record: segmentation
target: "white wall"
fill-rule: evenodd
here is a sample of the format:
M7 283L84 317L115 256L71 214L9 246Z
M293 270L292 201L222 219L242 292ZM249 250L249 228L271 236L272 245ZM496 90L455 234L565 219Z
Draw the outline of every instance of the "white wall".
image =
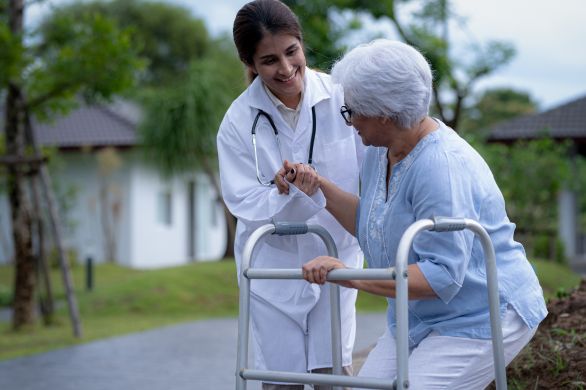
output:
M100 194L101 185L107 189L110 202L119 202L119 217L112 225L115 236L116 246L116 260L124 265L131 251L128 242L129 195L129 180L130 170L133 163L132 159L127 159L124 152L118 152L122 162L121 166L106 177L100 175L96 154L90 153L73 152L60 155L66 164L55 179L59 182L59 187L64 189L68 186L72 186L76 189L75 206L65 215L65 219L73 225L65 230L66 236L66 245L77 249L79 260L83 261L90 256L97 262L112 260L106 258L104 247ZM111 203L108 207L108 213L112 214Z
M115 226L117 250L116 259L120 264L135 268L154 268L184 264L193 261L207 261L219 259L224 253L226 242L226 228L222 205L216 201L217 197L206 175L195 173L167 180L161 176L155 168L145 165L139 152L127 150L117 152L122 161L121 166L108 177L107 184L111 198L120 201L120 216ZM64 229L67 247L74 248L78 256L78 261L84 261L89 255L97 262L106 261L103 240L100 207L100 173L95 153L70 152L60 154L61 167L53 176L61 192L73 186L76 194L71 208L65 218L68 227ZM195 183L194 205L195 223L195 259L190 258L188 246L188 185L190 181ZM168 225L160 222L157 215L157 205L159 193L169 191L172 197L172 223ZM0 227L11 241L8 208L5 194L0 193ZM0 262L6 262L9 256L0 244Z
M130 261L132 267L143 268L153 268L184 264L191 261L201 261L218 260L224 253L226 242L226 228L222 206L215 201L216 195L206 176L202 174L186 175L169 179L164 178L151 167L135 164L131 176L131 209L132 253ZM189 218L188 214L189 181L195 181L195 259L190 259L188 246L189 234L188 224ZM170 225L160 222L158 215L158 205L160 193L170 192L172 201L172 221Z
M187 246L185 238L185 231L187 224L183 203L180 201L185 198L185 190L179 180L175 178L168 180L164 179L158 172L151 168L136 164L133 168L131 178L131 248L130 262L132 267L143 268L153 268L183 264L187 262ZM157 218L159 193L169 191L172 196L172 221L170 225L163 224Z
M211 184L208 176L201 173L197 175L196 186L196 215L198 223L196 230L196 260L203 261L217 260L223 256L226 246L227 235L226 224L222 203L217 201L218 195Z

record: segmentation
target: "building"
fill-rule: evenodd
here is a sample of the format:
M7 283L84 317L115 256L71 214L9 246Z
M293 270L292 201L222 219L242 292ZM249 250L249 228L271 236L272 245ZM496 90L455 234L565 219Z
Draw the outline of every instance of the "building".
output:
M91 256L96 262L115 261L122 265L134 268L153 268L179 265L194 261L219 260L225 252L227 237L223 206L208 176L194 168L193 172L168 178L162 176L156 168L143 157L138 140L137 127L141 118L140 108L130 102L118 100L108 105L84 105L48 124L34 123L36 138L41 145L55 147L57 151L57 168L52 170L52 177L59 196L67 247L80 262ZM11 258L12 248L5 246L10 243L10 222L6 191L0 191L0 232L6 239L0 240L0 262L6 262Z

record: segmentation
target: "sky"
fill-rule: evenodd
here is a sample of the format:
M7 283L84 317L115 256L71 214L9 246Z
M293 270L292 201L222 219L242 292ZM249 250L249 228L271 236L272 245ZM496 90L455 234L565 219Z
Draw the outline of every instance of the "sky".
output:
M582 96L586 95L586 46L584 42L586 35L586 6L583 0L559 0L555 2L546 0L454 0L454 9L465 21L465 28L462 32L454 31L454 38L462 41L472 39L477 42L484 42L495 39L508 41L514 45L517 53L513 61L490 76L481 80L475 90L480 91L486 88L509 87L529 93L542 109L548 109ZM225 32L230 33L234 16L238 10L248 0L165 0L171 3L180 4L191 10L194 15L203 19L212 35L217 35ZM28 7L27 22L37 20L54 4L68 2L68 0L46 0L40 4ZM389 38L395 37L393 29L386 23L370 23L371 29L380 33ZM368 40L365 36L354 36L351 44L361 43L361 39Z

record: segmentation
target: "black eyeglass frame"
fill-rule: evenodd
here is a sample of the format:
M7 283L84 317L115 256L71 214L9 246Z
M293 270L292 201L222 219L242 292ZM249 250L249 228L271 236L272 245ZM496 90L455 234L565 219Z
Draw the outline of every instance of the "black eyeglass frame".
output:
M352 110L345 105L342 105L340 111L340 113L347 125L352 125L351 119L352 115Z

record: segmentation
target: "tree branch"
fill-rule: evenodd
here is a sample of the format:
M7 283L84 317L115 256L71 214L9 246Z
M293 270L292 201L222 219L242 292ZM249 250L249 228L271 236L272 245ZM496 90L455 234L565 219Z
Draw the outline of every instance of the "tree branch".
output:
M439 115L442 122L447 123L447 120L445 116L445 112L443 106L443 105L440 100L439 94L439 90L435 84L434 82L432 89L434 97L434 102Z
M73 84L63 84L59 85L52 90L29 101L23 109L31 111L35 108L43 104L49 100L56 97L64 92L73 87Z

